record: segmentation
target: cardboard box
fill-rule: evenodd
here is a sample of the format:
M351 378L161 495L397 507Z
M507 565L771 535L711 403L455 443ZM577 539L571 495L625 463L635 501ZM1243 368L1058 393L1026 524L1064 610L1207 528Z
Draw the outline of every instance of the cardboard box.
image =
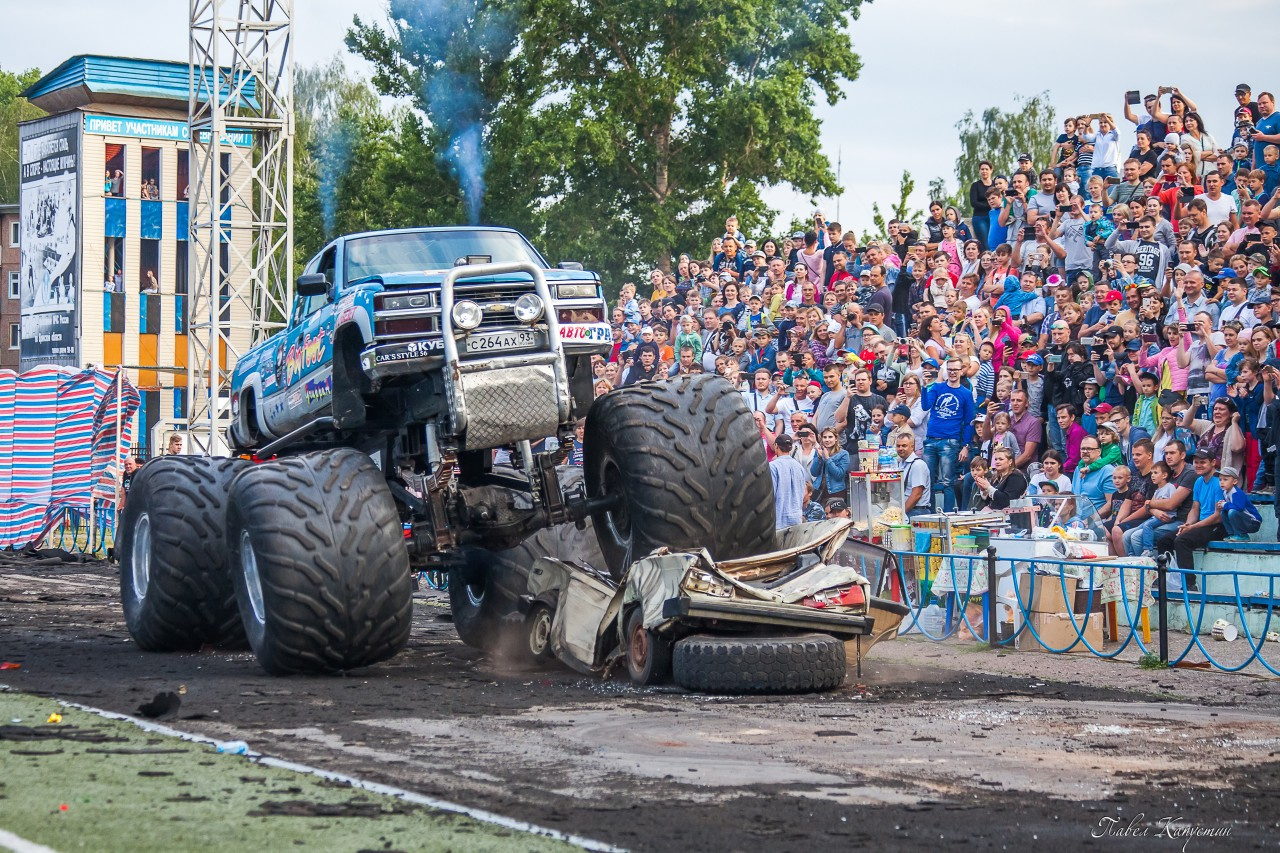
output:
M1065 578L1065 595L1064 597L1063 580L1059 575L1035 575L1034 596L1031 587L1032 578L1030 574L1020 574L1019 579L1019 601L1027 604L1030 611L1041 613L1068 613L1074 610L1074 601L1078 582L1077 578Z
M1023 630L1015 640L1015 649L1022 651L1030 650L1049 651L1064 649L1077 639L1076 626L1080 627L1084 640L1098 650L1103 649L1103 619L1101 614L1096 612L1086 617L1065 612L1057 613L1044 613L1034 612L1030 614L1029 627ZM1083 641L1071 649L1072 653L1093 654ZM1034 628L1039 638L1032 635L1030 628Z

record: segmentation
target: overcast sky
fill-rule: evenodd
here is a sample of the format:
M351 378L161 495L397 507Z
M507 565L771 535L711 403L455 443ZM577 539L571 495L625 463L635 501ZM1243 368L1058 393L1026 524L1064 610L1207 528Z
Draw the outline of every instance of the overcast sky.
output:
M978 113L991 105L1012 108L1015 94L1030 95L1047 90L1059 116L1108 110L1120 118L1125 89L1152 91L1159 85L1177 85L1198 105L1210 131L1223 145L1230 136L1234 86L1247 81L1256 92L1280 86L1280 66L1267 33L1280 32L1280 4L1272 0L1165 0L1157 3L1128 0L1076 0L1069 5L1009 0L956 3L943 0L881 0L864 6L852 28L853 42L864 63L861 78L846 86L847 97L834 108L818 107L824 149L833 162L842 161L839 211L842 224L860 231L870 225L871 202L879 200L883 209L896 199L898 177L906 167L917 180L916 206L923 207L928 179L941 175L954 185L954 161L959 149L954 126L968 109ZM76 53L120 54L165 59L187 60L187 2L105 4L97 0L54 0L49 4L3 0L5 26L0 29L0 63L9 70L35 66L47 71ZM295 0L295 57L300 64L315 64L345 50L342 37L354 14L381 21L385 0ZM812 212L807 198L775 188L765 196L780 211L779 226ZM829 217L837 213L836 199L818 200ZM1239 38L1242 23L1255 38ZM1120 120L1130 139L1133 127Z

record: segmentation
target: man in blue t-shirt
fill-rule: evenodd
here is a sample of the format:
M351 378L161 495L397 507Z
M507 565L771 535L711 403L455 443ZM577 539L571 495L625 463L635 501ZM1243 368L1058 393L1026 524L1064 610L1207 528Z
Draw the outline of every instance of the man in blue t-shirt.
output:
M1280 145L1280 113L1276 113L1274 95L1269 92L1263 92L1258 96L1257 103L1260 116L1256 122L1254 131L1250 137L1253 147L1253 167L1258 168L1265 162L1263 154L1266 146L1271 144Z
M972 423L975 417L975 408L972 392L960 384L963 377L963 364L959 358L948 358L947 363L947 379L945 383L934 381L923 392L920 405L930 413L923 457L933 476L933 492L942 492L941 507L944 512L954 511L956 502L953 485L958 464L968 459L968 445L973 433ZM939 507L939 502L933 501L933 507Z
M1212 453L1206 449L1200 449L1192 456L1196 476L1192 492L1192 503L1186 520L1178 529L1173 543L1177 567L1185 571L1194 569L1193 552L1204 548L1209 543L1226 538L1226 530L1222 523L1218 502L1223 500L1223 493L1216 470ZM1187 589L1197 589L1193 575L1188 577Z

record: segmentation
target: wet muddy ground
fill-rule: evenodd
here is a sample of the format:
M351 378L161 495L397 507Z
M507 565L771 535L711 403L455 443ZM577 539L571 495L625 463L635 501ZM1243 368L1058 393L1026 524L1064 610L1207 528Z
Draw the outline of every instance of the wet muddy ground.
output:
M1085 656L977 650L970 646L903 640L878 645L862 674L839 691L816 696L775 698L711 697L588 678L561 669L519 670L491 661L456 640L444 595L419 593L408 650L385 664L341 677L271 678L262 673L249 652L149 655L134 648L122 623L115 567L101 563L72 564L0 559L0 660L22 665L0 673L0 684L129 714L160 692L186 689L167 725L224 739L243 739L258 751L459 802L635 850L843 850L870 843L889 850L959 842L971 849L1076 849L1089 843L1115 849L1240 849L1276 845L1280 834L1280 693L1274 680L1196 671L1151 671Z

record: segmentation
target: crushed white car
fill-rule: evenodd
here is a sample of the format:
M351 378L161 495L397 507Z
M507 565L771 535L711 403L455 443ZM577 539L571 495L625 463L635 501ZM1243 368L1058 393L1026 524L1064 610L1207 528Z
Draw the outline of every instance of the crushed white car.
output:
M619 580L582 560L540 556L528 571L527 591L518 599L529 656L558 659L581 673L608 672L624 661L632 682L648 685L672 679L680 686L697 691L731 693L792 693L833 689L845 683L848 642L857 664L877 640L893 635L908 610L904 605L874 597L868 573L882 579L897 568L896 556L884 549L848 538L853 525L846 519L798 524L779 532L779 550L751 558L714 562L705 550L668 552L662 549L633 563Z

